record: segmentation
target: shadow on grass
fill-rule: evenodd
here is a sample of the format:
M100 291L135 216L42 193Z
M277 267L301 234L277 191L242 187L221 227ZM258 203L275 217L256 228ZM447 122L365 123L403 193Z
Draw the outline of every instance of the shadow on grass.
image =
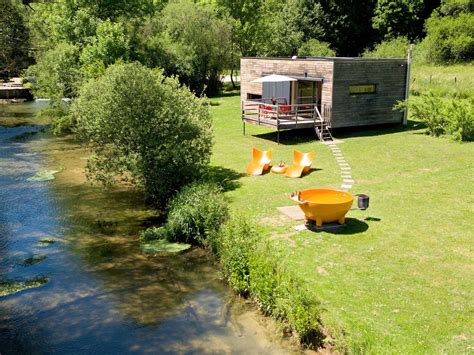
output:
M203 177L203 180L216 184L222 188L225 192L234 190L240 187L242 185L238 180L246 175L236 171L232 169L226 168L219 166L209 166Z
M324 232L332 234L341 235L352 235L362 233L368 230L369 227L367 223L358 219L352 218L346 218L345 225L337 226L330 228L318 229L312 224L307 225L308 229L316 233L320 232Z
M354 137L367 137L374 136L383 135L401 132L411 131L415 131L423 129L427 126L421 122L415 121L408 121L407 127L400 124L391 124L377 125L361 127L354 127L334 129L332 133L334 137L340 139Z
M279 143L283 145L294 145L307 143L316 141L317 139L315 132L312 128L308 129L304 129L292 130L280 131L280 139ZM276 143L278 135L277 131L273 131L275 132L271 132L260 134L256 134L252 136L263 139L270 140Z

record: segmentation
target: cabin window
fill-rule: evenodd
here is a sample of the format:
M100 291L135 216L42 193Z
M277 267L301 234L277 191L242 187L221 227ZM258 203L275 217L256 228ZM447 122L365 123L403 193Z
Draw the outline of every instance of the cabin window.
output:
M362 85L349 85L349 93L352 94L372 94L376 93L376 84L364 84Z
M258 100L262 99L262 95L257 94L247 93L247 99L250 100Z

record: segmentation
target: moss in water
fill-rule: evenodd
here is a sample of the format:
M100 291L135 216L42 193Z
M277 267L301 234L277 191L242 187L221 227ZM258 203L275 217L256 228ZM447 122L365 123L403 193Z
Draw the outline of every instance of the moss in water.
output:
M43 129L41 129L37 131L28 131L15 136L11 138L11 141L18 142L25 141L30 138L36 135L40 132L44 132L45 130Z
M45 277L39 276L25 281L9 280L0 281L0 297L10 295L27 289L39 287L48 282L48 279Z
M51 238L42 238L37 244L37 246L48 246L57 242L55 239Z
M27 181L46 181L53 180L55 179L54 174L58 173L60 171L58 170L42 170L38 172L33 176L27 179Z
M42 255L37 255L39 256L34 256L30 257L18 262L17 265L25 267L31 266L36 264L46 259L46 256Z
M191 244L179 243L174 243L167 241L169 240L161 239L160 240L156 240L145 243L141 243L141 247L142 251L148 254L175 254L183 252L191 248Z

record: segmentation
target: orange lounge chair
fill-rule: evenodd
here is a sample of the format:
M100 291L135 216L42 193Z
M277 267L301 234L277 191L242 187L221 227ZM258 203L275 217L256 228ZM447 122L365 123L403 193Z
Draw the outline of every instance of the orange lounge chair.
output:
M262 151L256 148L253 148L252 155L252 162L248 165L246 169L246 173L250 175L260 175L269 168L272 156L272 150Z
M303 153L295 149L294 154L294 160L293 164L288 167L285 174L287 177L296 178L301 178L302 174L308 172L312 164L314 157L314 152Z

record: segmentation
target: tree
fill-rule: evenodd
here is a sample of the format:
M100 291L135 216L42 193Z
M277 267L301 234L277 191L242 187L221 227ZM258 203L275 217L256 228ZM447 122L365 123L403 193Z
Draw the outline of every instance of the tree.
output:
M472 61L474 57L474 35L473 31L474 25L474 15L472 2L468 0L444 0L438 11L435 11L425 24L427 35L423 43L427 52L427 59L432 62L437 63L447 63L468 61Z
M89 44L85 46L80 56L81 62L83 66L81 70L86 78L92 78L104 74L105 68L119 60L127 61L129 54L129 46L128 39L120 23L113 23L109 20L106 20L99 23L96 30L96 35L92 37Z
M394 39L382 42L376 45L373 50L367 50L363 52L363 57L370 58L406 58L410 44L410 41L405 37L399 37Z
M306 42L302 44L298 51L299 56L323 56L331 57L335 56L335 52L330 48L328 43L322 42L315 39L311 39Z
M31 62L31 57L29 54L30 46L28 29L25 25L23 15L19 6L10 1L6 1L1 3L0 10L0 73L4 72L7 76L18 75L20 70L26 68Z
M375 34L372 28L371 19L373 16L375 4L373 0L299 0L298 4L300 29L304 36L304 42L314 38L320 41L329 43L339 56L356 56L365 48L373 43L375 39Z
M232 19L231 23L232 29L232 40L233 42L239 50L242 56L255 56L260 51L260 47L265 39L265 32L262 20L265 16L264 5L264 0L217 0L217 4L222 12Z
M386 39L392 39L401 36L406 36L410 39L413 40L420 37L422 33L424 19L421 17L424 9L424 0L378 0L375 10L375 14L373 18L373 27L378 30L381 35Z
M27 69L26 74L27 79L32 83L33 92L35 96L43 98L49 98L58 101L65 97L72 98L76 96L78 89L82 80L80 70L79 55L79 51L78 47L68 43L59 43L56 47L41 53L37 56L37 63Z
M199 5L189 0L180 0L169 3L159 15L155 16L145 29L147 35L144 39L145 57L147 63L164 68L166 75L178 75L181 82L187 85L198 94L204 93L211 95L218 92L220 85L219 75L224 68L228 67L232 58L231 43L231 30L225 20L218 18L214 8L208 5Z
M165 78L162 71L149 69L138 63L111 65L102 77L90 81L81 88L79 97L73 102L72 113L77 123L76 131L79 138L91 146L95 154L87 163L88 176L103 183L111 183L118 180L128 181L139 187L143 188L154 204L162 206L184 185L200 177L210 158L212 145L212 126L208 106L204 100L196 97L186 88L181 86L175 78Z

